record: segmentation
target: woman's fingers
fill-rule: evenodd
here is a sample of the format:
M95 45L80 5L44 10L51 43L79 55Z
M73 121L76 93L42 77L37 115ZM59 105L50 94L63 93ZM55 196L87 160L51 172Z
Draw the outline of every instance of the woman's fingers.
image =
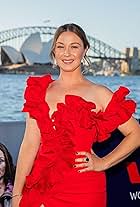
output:
M82 157L84 158L79 158L75 159L75 162L88 162L89 161L89 157Z
M88 167L88 164L86 163L82 163L80 164L76 164L73 166L77 168Z
M77 154L75 155L81 155L86 156L90 155L90 153L85 151L80 151L75 153Z
M90 168L86 167L88 168L84 168L77 171L80 173L91 171Z
M84 151L77 152L76 154L79 156L79 155L83 157L77 158L75 159L75 163L74 167L77 168L80 168L78 169L77 169L79 173L80 172L95 171L101 171L105 169L104 164L105 166L104 161L105 160L101 158L96 155L92 149L91 148L91 153Z
M89 152L81 151L79 152L76 153L76 154L84 157L77 158L75 159L75 163L74 167L77 168L82 168L84 169L79 169L78 172L90 171L89 170L89 161L91 160L91 156L92 156Z

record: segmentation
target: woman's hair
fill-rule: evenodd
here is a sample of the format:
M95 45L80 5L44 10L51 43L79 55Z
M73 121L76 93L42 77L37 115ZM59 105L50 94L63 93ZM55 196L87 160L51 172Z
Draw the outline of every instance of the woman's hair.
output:
M9 181L13 184L14 183L15 169L13 162L12 157L5 145L4 146L1 142L0 144L0 150L3 152L5 160L6 167L5 168L4 181L6 185L7 185Z
M60 35L64 32L72 32L76 34L82 41L84 46L84 49L87 49L85 48L89 49L90 47L90 45L87 39L86 35L84 31L79 25L72 23L68 24L65 24L61 26L56 30L53 40L51 49L50 54L51 59L54 60L55 57L54 52L55 47L56 43L57 40ZM89 63L88 57L87 57L85 53L84 59Z

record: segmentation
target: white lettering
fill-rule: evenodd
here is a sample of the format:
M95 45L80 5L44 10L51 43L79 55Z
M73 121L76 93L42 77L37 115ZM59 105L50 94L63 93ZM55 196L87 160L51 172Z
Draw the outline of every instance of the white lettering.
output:
M140 199L140 191L135 191L137 192L130 192L131 201L132 200Z

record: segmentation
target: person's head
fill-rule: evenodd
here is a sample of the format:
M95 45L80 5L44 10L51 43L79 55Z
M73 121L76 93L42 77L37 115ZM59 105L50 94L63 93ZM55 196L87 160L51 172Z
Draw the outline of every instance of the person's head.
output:
M50 55L53 61L55 60L57 65L62 69L66 71L72 71L80 67L82 59L87 60L87 58L86 53L90 46L85 33L81 27L73 23L69 24L66 24L61 26L56 30L52 44Z
M13 183L14 179L14 167L12 158L8 150L5 145L4 146L1 142L0 145L0 179L4 178L4 183L7 184L8 182L9 181Z

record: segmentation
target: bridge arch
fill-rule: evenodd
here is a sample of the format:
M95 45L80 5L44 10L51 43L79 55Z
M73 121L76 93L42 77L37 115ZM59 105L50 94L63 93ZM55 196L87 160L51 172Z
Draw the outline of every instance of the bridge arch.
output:
M8 40L19 39L17 38L28 36L34 33L38 32L42 35L46 35L53 36L57 28L56 27L48 26L30 26L28 27L24 27L18 28L2 31L0 33L0 45L1 47L4 43L10 41ZM114 48L102 41L98 39L91 36L87 35L88 38L90 43L91 49L90 47L89 53L89 57L92 58L111 59L126 59L126 55L120 51Z

